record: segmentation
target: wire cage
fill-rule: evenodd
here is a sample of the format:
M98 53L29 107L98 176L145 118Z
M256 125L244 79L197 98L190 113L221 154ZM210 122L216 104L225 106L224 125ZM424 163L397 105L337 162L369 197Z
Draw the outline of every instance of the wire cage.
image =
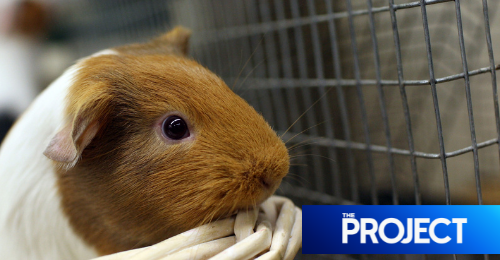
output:
M500 51L499 1L416 0L239 0L101 1L73 2L74 12L65 26L74 31L69 40L81 56L120 43L137 41L157 34L178 23L194 30L190 55L221 76L234 91L242 96L260 112L287 143L292 159L290 173L278 192L293 199L298 205L313 204L499 204L500 164L500 122L496 73L500 67L497 56ZM314 256L325 258L364 259L368 256ZM468 259L493 259L493 256L463 256ZM447 258L442 256L426 256L438 259ZM390 256L369 256L384 259ZM410 259L421 257L405 256Z

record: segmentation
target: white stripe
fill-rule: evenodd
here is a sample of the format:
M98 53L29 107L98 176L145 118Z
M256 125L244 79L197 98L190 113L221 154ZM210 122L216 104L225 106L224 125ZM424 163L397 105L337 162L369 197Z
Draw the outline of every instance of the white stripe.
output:
M0 253L2 259L35 259L39 260L88 259L96 257L95 251L84 243L72 230L67 217L63 214L60 203L60 198L56 186L56 178L52 162L42 154L49 142L58 129L62 127L67 94L78 68L78 64L70 68L41 94L35 100L15 125L0 148ZM112 50L106 50L92 55L117 54Z

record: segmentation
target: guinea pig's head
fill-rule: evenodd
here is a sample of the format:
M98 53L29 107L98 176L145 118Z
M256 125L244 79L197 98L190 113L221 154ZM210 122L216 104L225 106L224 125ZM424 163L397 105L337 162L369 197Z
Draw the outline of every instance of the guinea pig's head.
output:
M274 193L289 168L289 156L285 145L263 118L246 102L234 93L221 79L199 64L185 57L189 33L180 27L148 43L115 48L112 54L94 56L81 61L67 98L66 121L47 147L45 155L55 161L59 189L62 199L62 207L75 231L100 252L104 254L150 245L207 222L233 214L237 210L254 207Z

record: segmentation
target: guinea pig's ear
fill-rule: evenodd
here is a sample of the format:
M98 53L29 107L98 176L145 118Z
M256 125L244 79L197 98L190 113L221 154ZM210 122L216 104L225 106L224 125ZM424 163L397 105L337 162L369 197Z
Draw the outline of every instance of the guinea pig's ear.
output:
M127 45L115 48L119 53L138 55L166 54L187 55L190 35L191 35L191 31L181 26L178 26L173 29L165 34L153 39L147 43L139 44L135 44Z
M175 28L163 35L153 40L154 43L169 45L180 53L184 55L187 55L188 51L189 40L191 35L191 31L188 29L184 27L180 26L176 26Z
M73 121L65 125L52 139L44 152L44 155L53 160L59 162L67 163L72 166L76 163L82 152L90 143L97 133L100 125L98 121L91 121L77 116Z

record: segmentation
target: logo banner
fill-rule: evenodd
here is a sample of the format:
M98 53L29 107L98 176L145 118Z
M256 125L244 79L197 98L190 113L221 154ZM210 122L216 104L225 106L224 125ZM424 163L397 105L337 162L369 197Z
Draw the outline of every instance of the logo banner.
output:
M500 254L500 206L484 205L463 205L399 206L363 206L359 205L341 206L321 206L303 205L303 254L310 254Z

